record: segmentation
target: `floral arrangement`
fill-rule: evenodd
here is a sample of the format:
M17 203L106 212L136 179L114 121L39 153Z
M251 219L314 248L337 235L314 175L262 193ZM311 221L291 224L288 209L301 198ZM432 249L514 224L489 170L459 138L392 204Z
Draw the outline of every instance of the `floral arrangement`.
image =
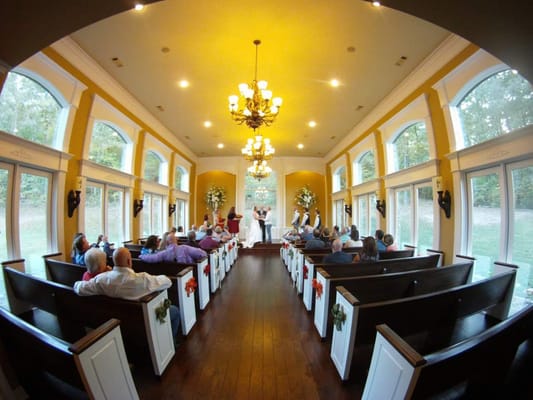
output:
M312 286L316 291L317 298L320 299L322 295L323 291L323 286L315 277L312 281Z
M170 304L170 300L166 299L165 300L161 302L160 306L156 308L155 309L156 318L161 324L165 322L166 315L171 303Z
M185 288L187 296L188 297L195 291L198 285L194 277L191 277L186 283Z
M308 275L309 269L307 265L304 265L303 268L303 278L304 280L308 279Z
M342 326L344 323L346 319L346 314L343 309L342 305L338 304L335 304L332 308L333 322L337 330L340 331L342 330Z
M210 266L211 265L207 264L204 269L204 271L203 269L204 275L208 276L210 272Z
M297 205L301 207L308 208L312 207L317 201L317 195L309 189L308 185L305 185L305 186L299 189L296 194L295 201Z
M223 206L226 201L226 192L224 188L219 186L213 185L207 192L205 196L205 201L209 208L210 208L214 211Z

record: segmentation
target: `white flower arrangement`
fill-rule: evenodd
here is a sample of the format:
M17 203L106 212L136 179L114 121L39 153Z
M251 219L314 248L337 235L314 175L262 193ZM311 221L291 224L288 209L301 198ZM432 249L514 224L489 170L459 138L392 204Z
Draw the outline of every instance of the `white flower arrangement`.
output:
M213 185L207 192L205 196L205 201L209 208L210 208L214 211L223 206L226 201L226 193L225 188Z
M296 198L295 196L295 201L297 205L305 208L309 208L314 205L317 201L317 195L311 191L307 185L297 191Z

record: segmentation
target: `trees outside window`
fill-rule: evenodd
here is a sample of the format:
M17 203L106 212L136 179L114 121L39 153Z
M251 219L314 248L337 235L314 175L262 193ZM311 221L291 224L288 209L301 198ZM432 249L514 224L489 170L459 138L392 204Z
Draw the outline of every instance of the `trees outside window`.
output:
M369 193L357 197L357 227L361 236L373 236L377 228L377 211L375 207L376 203L376 198L375 193Z
M57 99L44 87L34 80L18 73L10 72L4 84L0 97L0 129L19 137L50 147L55 147L57 131L63 107Z
M357 169L356 167L357 175L357 183L363 183L372 180L376 178L376 170L374 152L372 151L367 151L361 156L357 162Z
M153 234L160 236L163 234L163 218L165 215L163 209L163 196L153 193L145 193L144 195L143 210L141 211L142 219L142 236L146 237ZM168 216L168 208L167 212L166 216Z
M89 156L89 160L104 166L123 171L125 170L124 159L125 161L125 152L127 144L120 132L108 124L101 122L96 122L94 125L90 143Z
M189 191L189 187L188 176L187 171L181 167L176 167L174 177L174 186L175 188L184 192L188 192Z
M491 76L480 83L464 96L457 105L457 110L461 125L464 147L469 147L533 124L533 90L531 85L517 73L510 70L506 70Z
M393 146L395 165L395 171L399 171L422 163L429 160L429 146L426 128L424 122L419 122L409 126L400 133L393 142Z
M335 192L346 189L346 169L344 166L340 167L334 172L333 177L333 192Z
M153 182L160 183L162 159L153 151L148 151L146 154L145 160L144 175L144 179Z

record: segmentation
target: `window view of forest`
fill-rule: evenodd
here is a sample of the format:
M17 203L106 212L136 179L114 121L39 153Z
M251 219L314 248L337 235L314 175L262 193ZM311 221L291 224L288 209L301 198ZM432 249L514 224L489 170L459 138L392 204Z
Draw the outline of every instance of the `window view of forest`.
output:
M420 164L429 160L429 147L425 123L422 122L411 125L400 133L393 143L394 147L395 163L396 161L395 171L401 170Z

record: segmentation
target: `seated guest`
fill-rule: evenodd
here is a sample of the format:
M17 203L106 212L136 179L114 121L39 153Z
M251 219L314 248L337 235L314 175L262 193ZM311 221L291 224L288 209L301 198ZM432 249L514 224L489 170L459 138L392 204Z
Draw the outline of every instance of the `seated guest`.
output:
M165 250L168 244L171 240L170 238L176 236L170 231L168 232L163 233L162 237L159 243L159 246L158 251L160 251Z
M323 264L338 263L351 263L353 258L351 254L346 253L342 251L342 243L340 239L335 239L332 244L332 253L325 256L323 260Z
M343 227L340 232L340 234L339 238L343 244L347 242L350 238L350 231L347 227Z
M144 245L141 249L140 254L149 254L154 253L158 251L159 243L159 238L155 235L150 235L146 240Z
M73 263L80 265L85 266L85 259L84 259L86 251L90 249L91 247L84 234L81 234L76 237L74 241L73 246L75 253Z
M305 225L303 228L302 234L301 235L301 239L307 241L307 240L311 240L313 237L313 228L309 225Z
M104 252L108 257L112 257L114 250L111 243L109 243L108 238L106 235L100 234L97 239L97 243L92 245L92 247L99 247L101 246Z
M379 258L379 253L377 249L376 241L373 237L369 236L364 239L363 243L363 247L357 261L365 261L363 262L372 261L377 261Z
M383 241L384 235L384 234L383 230L378 229L375 233L375 237L377 245L377 250L380 251L386 251L386 247L387 247Z
M313 232L313 237L309 240L306 242L305 247L307 249L315 249L322 248L326 247L325 243L320 238L320 230L318 229L314 229Z
M220 244L218 241L213 238L213 230L209 227L206 232L206 236L203 239L199 241L199 247L204 250L209 251L218 248Z
M219 226L217 226L214 231L213 236L214 239L220 241L218 242L224 243L231 239L231 234L227 229L227 227L223 228Z
M187 233L187 241L184 243L183 244L193 247L199 247L198 242L196 239L196 232L193 230L192 230Z
M338 225L335 225L331 233L331 237L332 241L336 239L340 238L341 234L340 229Z
M331 236L329 228L326 227L322 230L321 235L321 240L325 243L326 247L329 247L331 244Z
M300 240L301 237L300 236L297 229L294 229L287 231L283 236L284 239L291 241L295 241Z
M71 262L74 263L75 263L76 252L76 248L77 238L81 236L84 236L84 234L80 232L79 232L74 235L72 243L70 256L71 258Z
M391 251L395 251L398 250L397 246L398 245L394 244L394 239L392 235L390 234L385 234L383 238L383 241L386 246L387 246L386 249L387 252Z
M183 237L183 238L187 236L185 232L184 233L184 229L183 226L178 226L177 231L175 235L175 236L179 237L177 238Z
M91 248L86 251L84 259L87 267L87 271L83 274L82 279L83 281L87 281L93 278L97 275L104 272L111 270L111 267L107 266L107 258L106 253L96 248Z
M196 240L199 241L203 239L206 236L206 232L208 228L208 227L204 222L204 224L200 226L200 227L196 233Z
M350 233L350 237L344 244L344 248L362 247L364 243L360 240L359 236L359 232L355 226L356 225L352 225Z
M148 274L144 272L139 273L133 272L132 265L131 255L128 249L122 247L115 250L113 254L113 260L114 266L111 271L104 272L87 281L77 281L74 285L74 290L79 296L100 295L105 295L110 297L119 298L130 300L136 300L152 292L167 289L171 287L171 280L166 276L162 275L156 276ZM176 306L170 305L170 318L173 336L176 338L180 322L179 310Z
M177 238L174 236L170 236L170 241L165 250L156 253L144 255L139 255L140 259L150 263L164 262L164 261L168 262L189 263L187 264L194 263L207 256L206 252L201 249L186 245L177 246Z

